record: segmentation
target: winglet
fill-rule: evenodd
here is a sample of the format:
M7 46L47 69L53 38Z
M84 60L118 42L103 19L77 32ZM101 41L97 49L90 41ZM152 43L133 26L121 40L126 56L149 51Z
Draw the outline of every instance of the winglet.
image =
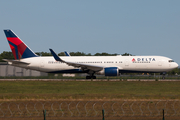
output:
M64 51L65 55L68 56L72 56L66 51Z
M65 62L51 49L49 49L55 60L58 61Z

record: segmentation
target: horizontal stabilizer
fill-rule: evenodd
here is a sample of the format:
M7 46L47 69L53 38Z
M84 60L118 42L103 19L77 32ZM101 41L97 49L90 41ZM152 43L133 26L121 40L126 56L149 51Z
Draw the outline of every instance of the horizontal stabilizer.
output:
M30 63L23 62L18 60L14 60L2 59L5 61L11 64L20 64L29 65Z

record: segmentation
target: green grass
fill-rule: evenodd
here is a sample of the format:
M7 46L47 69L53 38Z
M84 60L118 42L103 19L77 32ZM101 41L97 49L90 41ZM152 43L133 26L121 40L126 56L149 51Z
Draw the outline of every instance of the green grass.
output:
M180 99L180 82L163 82L157 81L145 82L137 81L139 82L119 81L115 82L115 81L111 82L105 81L68 81L70 82L64 81L0 81L0 99Z

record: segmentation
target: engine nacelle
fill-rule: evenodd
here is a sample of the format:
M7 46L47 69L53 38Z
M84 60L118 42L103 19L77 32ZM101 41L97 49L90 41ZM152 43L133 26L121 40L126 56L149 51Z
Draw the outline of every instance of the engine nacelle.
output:
M106 76L119 76L119 69L116 67L106 67L108 68L104 68L104 70L100 71L99 74L104 74Z

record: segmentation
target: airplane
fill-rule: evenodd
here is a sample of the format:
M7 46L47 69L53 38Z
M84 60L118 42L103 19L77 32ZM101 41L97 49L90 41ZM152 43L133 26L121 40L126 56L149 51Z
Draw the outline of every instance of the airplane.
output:
M4 31L10 46L12 52L15 59L13 60L3 59L3 60L8 62L10 65L39 71L49 73L87 73L86 79L96 79L95 75L102 74L100 75L111 76L118 76L122 73L165 73L174 69L178 67L178 64L175 62L170 58L162 56L123 56L119 55L115 56L72 56L68 53L64 56L58 56L51 48L50 51L53 56L39 56L32 51L12 30L8 29Z

